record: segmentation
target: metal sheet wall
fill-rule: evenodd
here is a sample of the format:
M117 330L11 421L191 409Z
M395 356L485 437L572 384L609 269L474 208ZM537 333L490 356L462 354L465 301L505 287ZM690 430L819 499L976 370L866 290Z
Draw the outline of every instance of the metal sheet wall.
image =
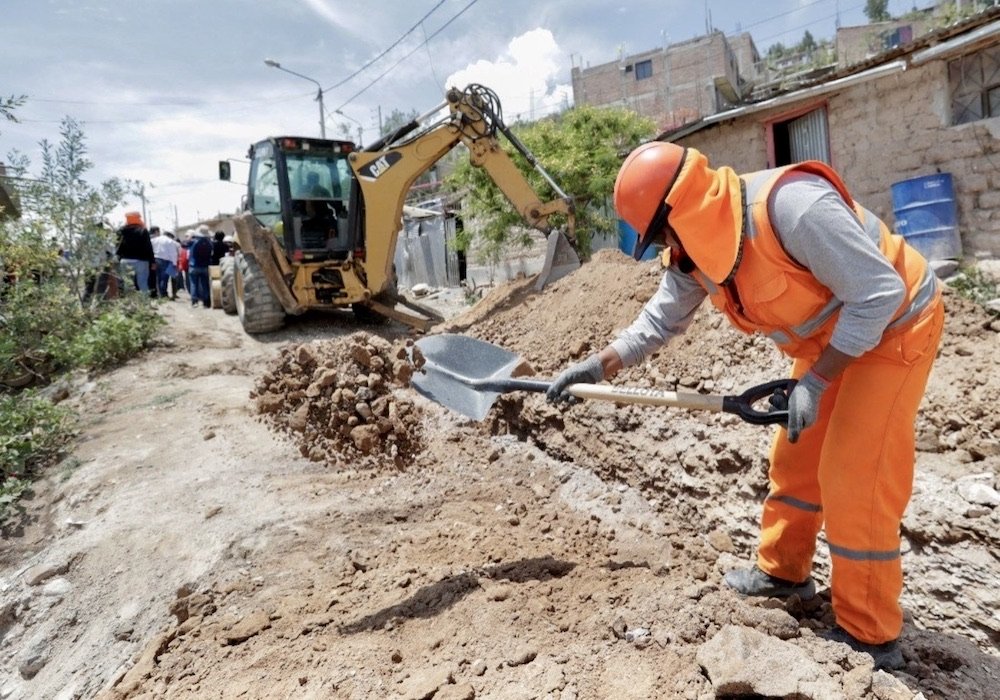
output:
M831 165L829 147L827 114L825 108L819 108L787 123L788 130L790 154L792 163L808 160L818 160Z
M420 282L436 288L455 287L460 285L457 253L448 245L455 235L455 218L441 216L406 220L397 242L394 258L399 290L407 290Z

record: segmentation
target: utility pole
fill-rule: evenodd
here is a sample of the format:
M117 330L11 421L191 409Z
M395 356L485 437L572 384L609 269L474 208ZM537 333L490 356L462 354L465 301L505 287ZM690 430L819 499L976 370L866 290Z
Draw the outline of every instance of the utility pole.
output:
M283 71L312 82L316 85L318 90L316 99L319 104L319 121L321 138L326 139L325 124L325 112L323 102L323 90L319 82L314 79L283 67L279 62L269 58L264 60L265 65L276 68Z
M147 214L147 202L145 188L146 187L145 183L139 183L135 193L140 197L142 208L142 215L143 221L147 226L151 223L148 219Z

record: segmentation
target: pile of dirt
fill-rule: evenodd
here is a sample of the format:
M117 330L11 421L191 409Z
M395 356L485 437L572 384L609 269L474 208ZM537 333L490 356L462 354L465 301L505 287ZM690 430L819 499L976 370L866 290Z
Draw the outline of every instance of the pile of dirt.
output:
M484 299L483 304L450 321L441 330L466 333L521 354L539 374L553 376L570 363L602 348L621 330L631 324L658 285L662 272L657 261L638 265L617 250L601 250L583 270L546 287L542 294L530 295L530 280L510 283ZM973 463L1000 454L1000 412L995 410L1000 403L1000 356L997 352L997 320L988 311L945 287L946 323L940 350L917 425L918 450L939 453L962 450L962 460ZM644 363L618 374L612 384L636 384L670 390L693 390L705 393L740 391L757 383L786 376L790 363L771 342L759 335L746 336L733 329L707 302L696 313L688 331Z
M405 346L365 332L358 332L347 337L328 341L314 341L284 347L269 369L258 380L252 393L260 416L276 428L293 436L302 455L313 461L339 466L349 463L355 468L383 465L387 462L403 468L422 449L420 413L410 400L396 394L395 389L407 386L413 370Z

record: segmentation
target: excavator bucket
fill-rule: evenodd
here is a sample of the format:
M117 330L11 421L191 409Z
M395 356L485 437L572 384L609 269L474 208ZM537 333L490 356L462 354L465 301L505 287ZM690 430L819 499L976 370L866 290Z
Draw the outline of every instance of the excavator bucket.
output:
M535 282L535 290L539 291L549 284L571 273L580 268L581 264L579 257L564 234L558 230L548 235L546 254L544 265Z

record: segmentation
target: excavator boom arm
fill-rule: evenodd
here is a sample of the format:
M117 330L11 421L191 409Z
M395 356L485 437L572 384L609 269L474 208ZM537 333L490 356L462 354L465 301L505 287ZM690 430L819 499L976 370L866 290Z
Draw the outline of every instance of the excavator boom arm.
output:
M562 192L529 152L503 124L496 95L482 86L471 85L463 91L452 88L446 95L450 116L439 123L421 131L416 121L363 151L352 153L350 160L364 200L364 225L367 285L374 293L386 288L392 272L392 262L407 192L415 180L461 142L468 147L471 163L483 169L529 225L546 234L551 232L550 218L554 213L566 216L568 236L573 237L575 224L573 200ZM497 130L503 132L515 147L546 179L560 196L544 203L497 139Z

